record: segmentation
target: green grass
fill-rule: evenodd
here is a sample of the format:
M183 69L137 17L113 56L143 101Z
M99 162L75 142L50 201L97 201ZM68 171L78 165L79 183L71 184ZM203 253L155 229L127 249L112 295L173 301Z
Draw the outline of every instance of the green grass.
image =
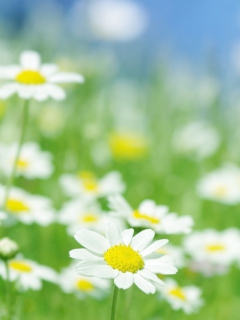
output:
M146 85L137 82L140 91L136 92L139 112L143 113L147 135L150 142L149 155L137 161L124 162L113 160L99 167L95 164L91 156L93 146L100 141L107 141L108 134L114 130L116 121L112 115L111 82L101 85L101 78L88 77L85 84L74 89L68 88L68 99L58 104L51 101L42 104L34 102L31 105L31 113L26 140L37 141L43 149L51 151L54 156L55 173L51 179L44 181L37 180L29 181L23 178L16 179L15 185L29 192L49 196L58 210L66 199L58 183L58 178L62 173L83 170L93 170L99 177L111 170L120 171L127 186L125 196L134 207L147 198L154 199L157 203L168 205L172 211L193 216L196 230L211 228L222 230L229 227L238 227L240 223L239 206L227 206L199 199L195 189L197 180L205 173L228 161L239 162L239 154L233 150L234 144L231 138L234 131L234 115L228 116L227 121L223 121L227 111L220 109L221 99L217 96L214 101L210 101L208 108L201 108L199 100L193 106L190 98L183 101L175 95L165 81L166 76L160 72L155 72ZM239 320L239 302L240 288L238 284L240 270L233 267L227 275L207 278L186 269L180 270L175 277L181 285L196 285L202 289L205 304L198 313L188 316L180 311L173 311L167 303L155 296L147 296L135 287L120 292L117 316L117 320L172 320L193 319L216 320ZM17 296L17 302L22 299L22 320L56 319L67 320L106 320L110 318L111 295L104 300L98 301L88 298L81 302L73 295L64 294L58 286L46 282L40 292L29 291ZM8 236L19 243L20 248L25 257L50 266L59 271L70 264L69 251L78 247L77 242L66 234L66 227L56 224L44 228L34 224L28 226L19 223L11 227L0 228L1 237ZM189 121L198 119L207 120L217 127L222 137L222 144L216 154L201 162L192 160L174 153L171 143L172 135L176 128ZM39 128L38 121L43 105L58 106L64 115L65 124L61 133L54 137L44 136ZM1 130L7 125L13 127L13 133L18 132L21 114L21 104L16 97L6 102L6 112L1 121ZM85 134L85 127L90 124L100 132L90 139ZM169 237L173 244L181 244L182 236L173 236ZM4 287L1 281L1 297L4 293ZM11 138L2 135L2 142ZM133 130L138 124L132 123ZM235 148L239 145L235 140ZM15 140L19 136L15 133ZM4 176L1 183L5 183Z

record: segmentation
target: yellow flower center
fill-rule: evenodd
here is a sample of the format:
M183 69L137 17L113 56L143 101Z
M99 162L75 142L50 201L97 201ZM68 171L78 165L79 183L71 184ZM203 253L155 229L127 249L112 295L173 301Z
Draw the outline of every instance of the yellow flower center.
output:
M168 293L173 296L177 298L182 300L186 300L186 296L182 289L180 287L176 287L170 290L169 291Z
M29 212L30 210L30 209L27 204L26 205L23 201L16 199L8 199L7 202L6 206L8 211L10 211L14 213L23 212Z
M219 198L224 198L227 194L228 189L227 188L226 186L221 186L221 185L217 187L214 192L214 195Z
M111 151L114 157L118 159L125 159L132 160L137 159L142 157L146 154L147 148L147 143L143 137L135 134L129 133L130 134L124 133L125 134L120 133L116 133L111 135L109 142Z
M80 218L81 221L87 223L93 223L97 222L99 218L98 217L98 216L92 213L87 213L82 216Z
M22 70L16 77L16 81L22 84L29 85L40 85L45 83L46 82L46 78L37 71L33 70Z
M29 162L23 159L19 159L17 162L17 167L20 169L25 169L29 166Z
M224 250L226 249L224 245L220 243L219 244L218 243L214 244L206 245L205 249L207 249L205 250L211 253L218 252L226 251Z
M79 177L81 180L83 186L86 191L90 192L97 193L99 188L97 179L96 179L95 175L91 172L87 171L84 171L79 173Z
M107 263L107 264L120 271L124 273L127 272L135 273L139 270L143 269L144 267L144 261L142 257L138 252L134 250L129 246L124 245L120 244L121 245L116 245L107 250L104 255L104 259Z
M25 262L14 260L9 262L9 267L19 272L26 273L30 273L32 271L32 267L28 264Z
M133 217L136 219L146 220L147 221L153 224L155 224L160 223L160 219L156 218L157 217L152 217L146 214L141 213L137 210L136 209L133 213Z
M78 290L85 291L92 291L94 288L93 284L90 282L86 280L82 279L80 281L79 279L76 283L76 286Z

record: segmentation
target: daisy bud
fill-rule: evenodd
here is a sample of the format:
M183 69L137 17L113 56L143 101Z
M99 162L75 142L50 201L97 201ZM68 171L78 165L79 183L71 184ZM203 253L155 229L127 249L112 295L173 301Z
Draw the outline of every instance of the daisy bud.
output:
M19 251L19 247L18 247L17 243L6 237L0 240L0 259L4 260L8 260L14 258L18 252Z

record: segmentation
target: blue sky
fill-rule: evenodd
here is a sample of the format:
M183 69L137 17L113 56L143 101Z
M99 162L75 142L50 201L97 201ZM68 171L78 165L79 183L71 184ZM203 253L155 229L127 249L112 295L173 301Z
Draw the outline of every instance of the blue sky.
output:
M146 36L148 49L152 51L157 49L163 52L169 53L174 57L180 57L187 59L192 59L198 61L205 59L209 52L214 52L222 63L228 61L233 44L240 39L240 0L134 0L144 6L149 13L151 22ZM12 19L13 24L21 21L25 10L32 7L38 2L44 0L0 0L0 13L4 18ZM57 0L68 9L76 0Z

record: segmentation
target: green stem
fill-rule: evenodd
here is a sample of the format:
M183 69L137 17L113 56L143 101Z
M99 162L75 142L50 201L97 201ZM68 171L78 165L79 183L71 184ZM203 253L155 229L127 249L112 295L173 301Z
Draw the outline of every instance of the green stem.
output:
M17 165L20 155L22 147L24 140L26 128L27 127L28 113L29 100L25 100L24 102L23 109L23 115L22 124L19 141L18 144L16 156L14 160L13 168L8 180L6 187L5 198L4 197L3 207L6 211L7 209L7 202L8 200L11 187L13 184L17 169Z
M7 311L7 315L6 319L8 320L12 320L12 306L11 289L10 276L9 272L9 268L8 261L4 261L6 273L6 301Z
M119 289L116 285L114 285L114 289L112 303L111 313L111 317L110 320L115 320L116 318L116 313L117 301L118 297Z

